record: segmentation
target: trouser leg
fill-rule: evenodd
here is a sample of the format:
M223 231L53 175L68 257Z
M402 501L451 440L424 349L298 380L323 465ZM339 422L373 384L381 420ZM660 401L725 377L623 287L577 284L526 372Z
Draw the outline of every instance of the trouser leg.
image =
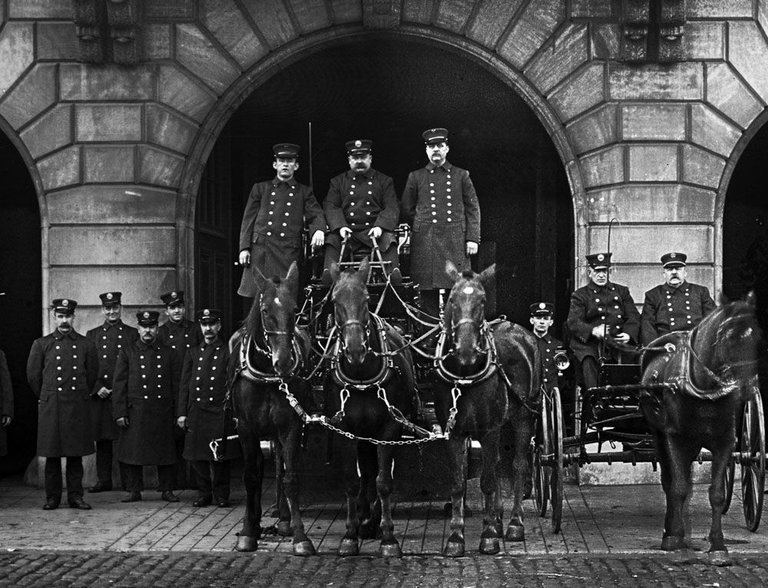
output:
M173 490L176 470L176 464L169 465L157 465L158 475L158 490L162 492Z
M110 439L103 439L96 442L96 461L97 479L98 483L108 486L112 486L112 473L113 451L113 441Z
M62 482L61 459L58 457L47 457L45 463L45 486L46 500L49 501L53 500L59 502L62 495Z
M215 461L209 462L213 473L213 493L217 501L228 501L230 493L231 461L226 461L217 462Z
M141 492L143 489L143 466L132 464L122 463L122 472L125 477L125 489L129 492Z
M66 473L67 495L70 501L77 497L82 498L84 493L82 482L84 470L83 469L82 457L78 456L66 457Z
M212 498L212 482L210 468L210 462L206 460L195 460L191 462L194 470L197 482L198 494L198 498Z

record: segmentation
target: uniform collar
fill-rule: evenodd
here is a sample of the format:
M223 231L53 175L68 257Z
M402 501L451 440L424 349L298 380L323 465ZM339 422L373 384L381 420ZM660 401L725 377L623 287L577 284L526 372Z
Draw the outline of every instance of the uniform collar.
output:
M450 163L450 162L446 160L442 166L437 166L433 163L431 161L426 165L426 169L431 171L438 168L441 168L449 172L451 171L453 167Z
M213 342L209 344L206 342L204 338L201 342L201 347L205 348L208 347L220 347L223 343L223 342L220 335L217 335Z
M140 350L158 349L160 345L158 338L156 337L155 341L150 344L145 343L144 341L139 338L137 341L137 345Z
M123 325L123 323L121 319L117 319L119 320L114 323L110 323L109 321L105 320L102 326L103 331L104 330L109 330L109 329L114 327L120 329L122 329Z
M289 182L285 182L281 180L276 176L272 181L273 187L277 187L281 185L285 185L289 187L294 190L297 189L297 182L294 176Z
M74 340L77 334L74 328L67 334L63 334L56 328L53 333L53 337L57 340L61 340L65 338L65 337Z
M690 285L686 280L677 287L668 286L665 282L664 287L666 291L674 293L676 291L685 292L690 289Z
M347 175L349 179L353 179L361 177L369 180L373 177L375 169L371 167L364 173L359 172L352 170L348 170Z
M604 286L599 286L594 283L591 280L587 287L593 292L598 293L615 289L613 282L609 282Z

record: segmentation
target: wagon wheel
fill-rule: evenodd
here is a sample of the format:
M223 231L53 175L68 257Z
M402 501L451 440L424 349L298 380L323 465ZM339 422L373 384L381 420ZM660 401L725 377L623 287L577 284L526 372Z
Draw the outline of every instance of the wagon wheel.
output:
M766 455L765 442L765 427L762 401L758 391L746 404L743 412L742 429L740 440L742 491L743 509L747 528L754 533L759 527L762 511L765 482Z
M546 392L542 397L539 417L537 420L532 470L534 500L538 514L542 517L546 516L549 493L549 482L550 476L549 467L544 464L546 460L545 456L551 454L551 419L549 415L551 403Z
M550 483L550 499L552 506L552 533L559 533L561 528L563 497L563 438L564 434L562 406L559 389L554 386L551 396L552 406L550 411L552 432L552 445Z

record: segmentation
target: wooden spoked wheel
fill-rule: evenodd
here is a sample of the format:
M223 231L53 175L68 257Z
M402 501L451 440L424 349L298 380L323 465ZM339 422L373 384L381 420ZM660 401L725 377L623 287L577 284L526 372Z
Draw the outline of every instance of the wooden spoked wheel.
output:
M757 531L761 518L765 485L765 470L766 466L765 443L765 426L762 400L758 391L744 406L740 439L741 469L741 481L743 508L745 520L748 529L753 532Z

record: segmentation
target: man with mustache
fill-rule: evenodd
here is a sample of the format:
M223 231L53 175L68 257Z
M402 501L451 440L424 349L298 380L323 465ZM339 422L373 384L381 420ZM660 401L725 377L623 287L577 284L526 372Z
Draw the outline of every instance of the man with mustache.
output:
M176 397L178 393L180 369L176 366L178 354L160 342L158 335L158 311L143 310L137 313L139 339L119 351L116 364L113 385L113 416L117 425L121 429L117 447L117 458L121 463L126 476L126 489L129 493L121 502L133 502L142 500L143 480L143 465L157 465L159 488L162 499L168 502L179 502L178 497L172 493L177 458L174 434Z
M595 253L587 256L589 283L573 292L571 296L569 312L566 323L570 334L570 346L577 361L577 373L580 366L581 381L586 388L598 386L599 366L599 359L601 355L610 361L616 361L622 352L615 345L626 346L637 342L639 333L640 316L630 292L626 286L608 281L611 262L611 253Z
M92 341L75 331L73 323L77 301L65 298L58 298L51 301L55 330L51 334L37 339L33 342L27 364L27 380L38 401L38 426L37 449L38 455L45 458L45 484L46 502L42 509L53 510L59 507L62 494L62 479L61 458L66 457L66 483L68 504L72 508L88 510L92 507L83 500L83 471L82 456L94 453L93 426L91 420L90 396L98 377L99 363L96 348Z
M399 206L392 178L372 168L372 141L367 139L356 139L345 143L348 157L349 170L332 178L323 206L329 229L325 253L325 267L322 278L325 283L330 284L330 267L332 263L340 261L340 256L342 241L347 240L347 260L357 253L369 253L373 247L372 239L376 239L384 262L389 262L387 270L392 272L391 279L396 285L402 281L398 264L397 240L394 232L398 225Z
M302 234L306 223L308 223L312 249L316 249L323 246L325 239L326 222L321 208L314 195L312 188L298 182L295 178L295 173L299 168L299 146L291 143L280 143L273 146L274 160L272 166L277 172L273 179L255 184L251 189L242 219L239 241L240 251L238 261L244 268L238 294L244 297L254 297L257 292L257 282L252 268L258 268L265 277L285 276L292 262L300 263L302 251Z
M401 221L412 227L410 272L414 282L419 285L422 305L425 311L437 317L440 310L440 294L450 290L454 283L445 271L447 259L452 261L460 273L471 268L470 257L477 254L480 240L480 209L476 192L468 171L452 165L446 158L449 151L447 128L433 128L422 133L428 161L426 166L409 174L401 201Z
M670 252L661 256L665 282L646 292L642 310L640 335L642 345L648 345L656 338L672 331L687 331L693 329L704 317L715 309L716 305L707 287L687 282L686 253Z

